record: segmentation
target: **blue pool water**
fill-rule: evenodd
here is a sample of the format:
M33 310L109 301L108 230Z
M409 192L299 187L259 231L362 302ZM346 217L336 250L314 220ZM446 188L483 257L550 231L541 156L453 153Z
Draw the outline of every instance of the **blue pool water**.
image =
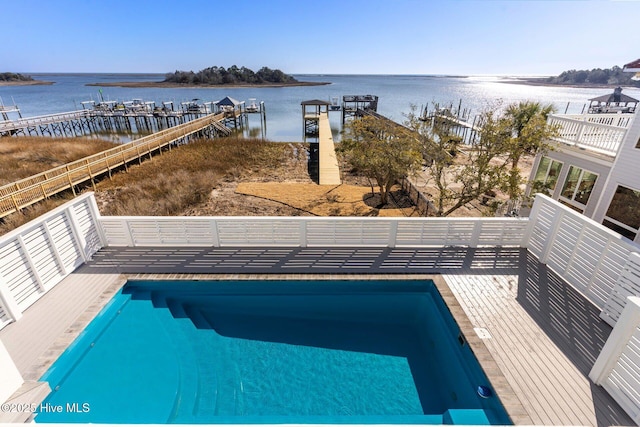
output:
M511 424L497 397L479 398L476 388L489 383L466 343L458 338L460 333L432 281L403 281L229 282L155 282L130 281L42 377L54 390L41 405L36 422L148 423L336 423Z

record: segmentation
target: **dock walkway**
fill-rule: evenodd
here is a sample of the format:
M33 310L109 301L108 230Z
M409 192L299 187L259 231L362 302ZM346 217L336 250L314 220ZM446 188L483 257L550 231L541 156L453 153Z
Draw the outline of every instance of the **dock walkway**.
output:
M211 132L228 136L232 131L221 123L226 118L225 113L218 113L205 116L183 124L164 130L117 147L61 166L7 185L0 187L0 218L8 215L65 190L72 189L77 185L87 181L93 182L95 177L113 170L134 161L140 161L145 156L151 157L152 153L161 150L200 132Z
M321 113L319 117L319 155L319 185L341 185L341 180L339 166L336 154L335 147L329 122L328 113Z

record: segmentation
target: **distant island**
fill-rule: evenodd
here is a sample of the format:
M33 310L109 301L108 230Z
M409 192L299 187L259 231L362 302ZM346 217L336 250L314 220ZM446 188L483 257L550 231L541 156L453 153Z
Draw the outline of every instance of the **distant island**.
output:
M640 87L640 81L632 80L634 73L624 72L622 68L617 65L609 69L602 69L598 68L590 70L570 70L562 72L560 75L554 77L532 78L526 78L516 79L513 83L525 83L537 85L553 85L583 87L616 87L621 86Z
M102 83L91 83L86 86L108 86L131 87L250 87L256 86L265 87L304 86L326 85L330 82L301 82L278 69L273 70L267 67L263 67L257 72L243 66L239 68L234 65L227 69L215 66L204 69L197 72L189 71L177 71L166 74L164 81L154 82L124 82Z
M36 80L29 76L18 73L8 72L2 72L0 75L0 86L15 85L49 85L54 83Z

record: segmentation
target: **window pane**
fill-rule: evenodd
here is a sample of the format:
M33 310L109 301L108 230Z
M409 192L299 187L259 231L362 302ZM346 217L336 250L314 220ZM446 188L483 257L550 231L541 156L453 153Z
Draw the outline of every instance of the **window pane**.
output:
M618 186L612 200L606 213L606 216L614 219L635 229L640 228L640 191L633 190L622 186Z
M549 167L550 159L547 157L542 157L535 175L534 180L536 182L540 182L544 184L547 173Z
M634 233L620 226L605 219L603 222L603 225L612 230L630 239L630 240L634 240L636 236L637 233Z
M562 168L562 163L557 161L552 161L551 167L550 167L548 176L546 181L550 191L554 191L560 172Z
M564 200L560 199L558 201L562 204L568 207L577 212L582 213L584 212L584 210Z
M579 177L582 170L579 168L571 166L563 187L562 194L565 198L571 199L573 198L573 194L577 186Z
M597 175L590 172L585 171L579 184L578 192L576 193L575 200L580 203L586 205L588 201L596 181Z

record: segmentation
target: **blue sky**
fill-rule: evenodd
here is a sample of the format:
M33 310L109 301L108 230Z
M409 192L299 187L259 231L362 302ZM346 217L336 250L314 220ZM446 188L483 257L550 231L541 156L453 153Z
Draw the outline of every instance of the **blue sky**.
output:
M244 66L256 70L263 66L280 69L287 73L442 74L556 75L567 69L607 68L640 58L640 1L594 1L376 0L242 0L238 1L202 0L0 0L0 26L3 36L0 52L0 72L169 72L177 70L198 70L211 66Z

